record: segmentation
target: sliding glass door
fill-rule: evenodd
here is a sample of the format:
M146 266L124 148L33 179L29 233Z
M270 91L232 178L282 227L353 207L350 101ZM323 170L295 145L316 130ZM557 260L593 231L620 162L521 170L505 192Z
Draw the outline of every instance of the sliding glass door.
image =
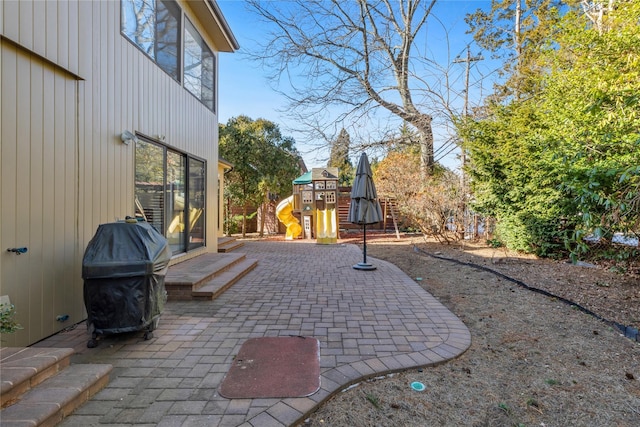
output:
M174 254L188 251L205 245L205 225L206 163L201 160L139 137L136 146L136 163L135 196L136 216L150 223L166 237Z

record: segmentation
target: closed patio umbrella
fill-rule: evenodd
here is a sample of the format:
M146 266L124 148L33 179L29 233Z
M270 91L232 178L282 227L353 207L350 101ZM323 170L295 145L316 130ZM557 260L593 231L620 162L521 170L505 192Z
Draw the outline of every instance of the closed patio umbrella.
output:
M352 188L350 206L347 220L352 223L363 225L363 251L364 257L363 262L357 264L353 266L354 269L365 270L374 270L377 268L367 263L366 250L366 225L380 222L382 219L382 211L379 203L377 199L377 194L373 180L371 168L366 153L362 153L356 169L356 174Z

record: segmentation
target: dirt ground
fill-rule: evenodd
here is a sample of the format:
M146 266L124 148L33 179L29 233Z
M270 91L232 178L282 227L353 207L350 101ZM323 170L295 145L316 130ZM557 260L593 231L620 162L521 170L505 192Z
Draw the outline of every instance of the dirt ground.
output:
M538 259L488 247L478 243L444 245L418 237L374 235L367 233L367 256L392 262L413 278L460 318L471 331L472 346L459 358L440 365L395 374L361 383L335 395L304 422L305 426L600 426L640 427L640 343L625 337L613 326L563 302L562 298L572 301L607 320L638 328L640 324L640 276L616 273L607 268L572 265L566 262ZM528 290L509 279L549 292L561 299ZM415 381L422 382L427 388L420 392L411 389L410 384ZM358 235L342 242L362 243Z

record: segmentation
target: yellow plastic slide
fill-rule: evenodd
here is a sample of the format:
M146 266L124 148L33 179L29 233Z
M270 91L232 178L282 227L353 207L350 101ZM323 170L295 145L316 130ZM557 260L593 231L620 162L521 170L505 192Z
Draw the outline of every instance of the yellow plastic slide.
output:
M298 237L302 233L302 228L299 223L298 219L292 214L293 206L293 195L287 198L282 200L276 207L276 215L280 222L281 222L287 227L285 240L292 240Z

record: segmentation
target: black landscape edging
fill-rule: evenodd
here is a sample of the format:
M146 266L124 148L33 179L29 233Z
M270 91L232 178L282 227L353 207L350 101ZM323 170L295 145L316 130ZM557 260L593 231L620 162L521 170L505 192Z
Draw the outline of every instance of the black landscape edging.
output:
M594 312L570 300L560 296L555 295L545 290L533 287L517 279L512 278L500 272L484 266L468 262L461 261L454 259L433 254L414 246L414 251L424 254L433 258L439 259L470 267L476 269L492 273L504 279L514 283L530 291L538 293L558 300L587 314L609 325L614 327L627 338L640 343L640 333L638 329L630 326L626 326L614 321L606 319Z

